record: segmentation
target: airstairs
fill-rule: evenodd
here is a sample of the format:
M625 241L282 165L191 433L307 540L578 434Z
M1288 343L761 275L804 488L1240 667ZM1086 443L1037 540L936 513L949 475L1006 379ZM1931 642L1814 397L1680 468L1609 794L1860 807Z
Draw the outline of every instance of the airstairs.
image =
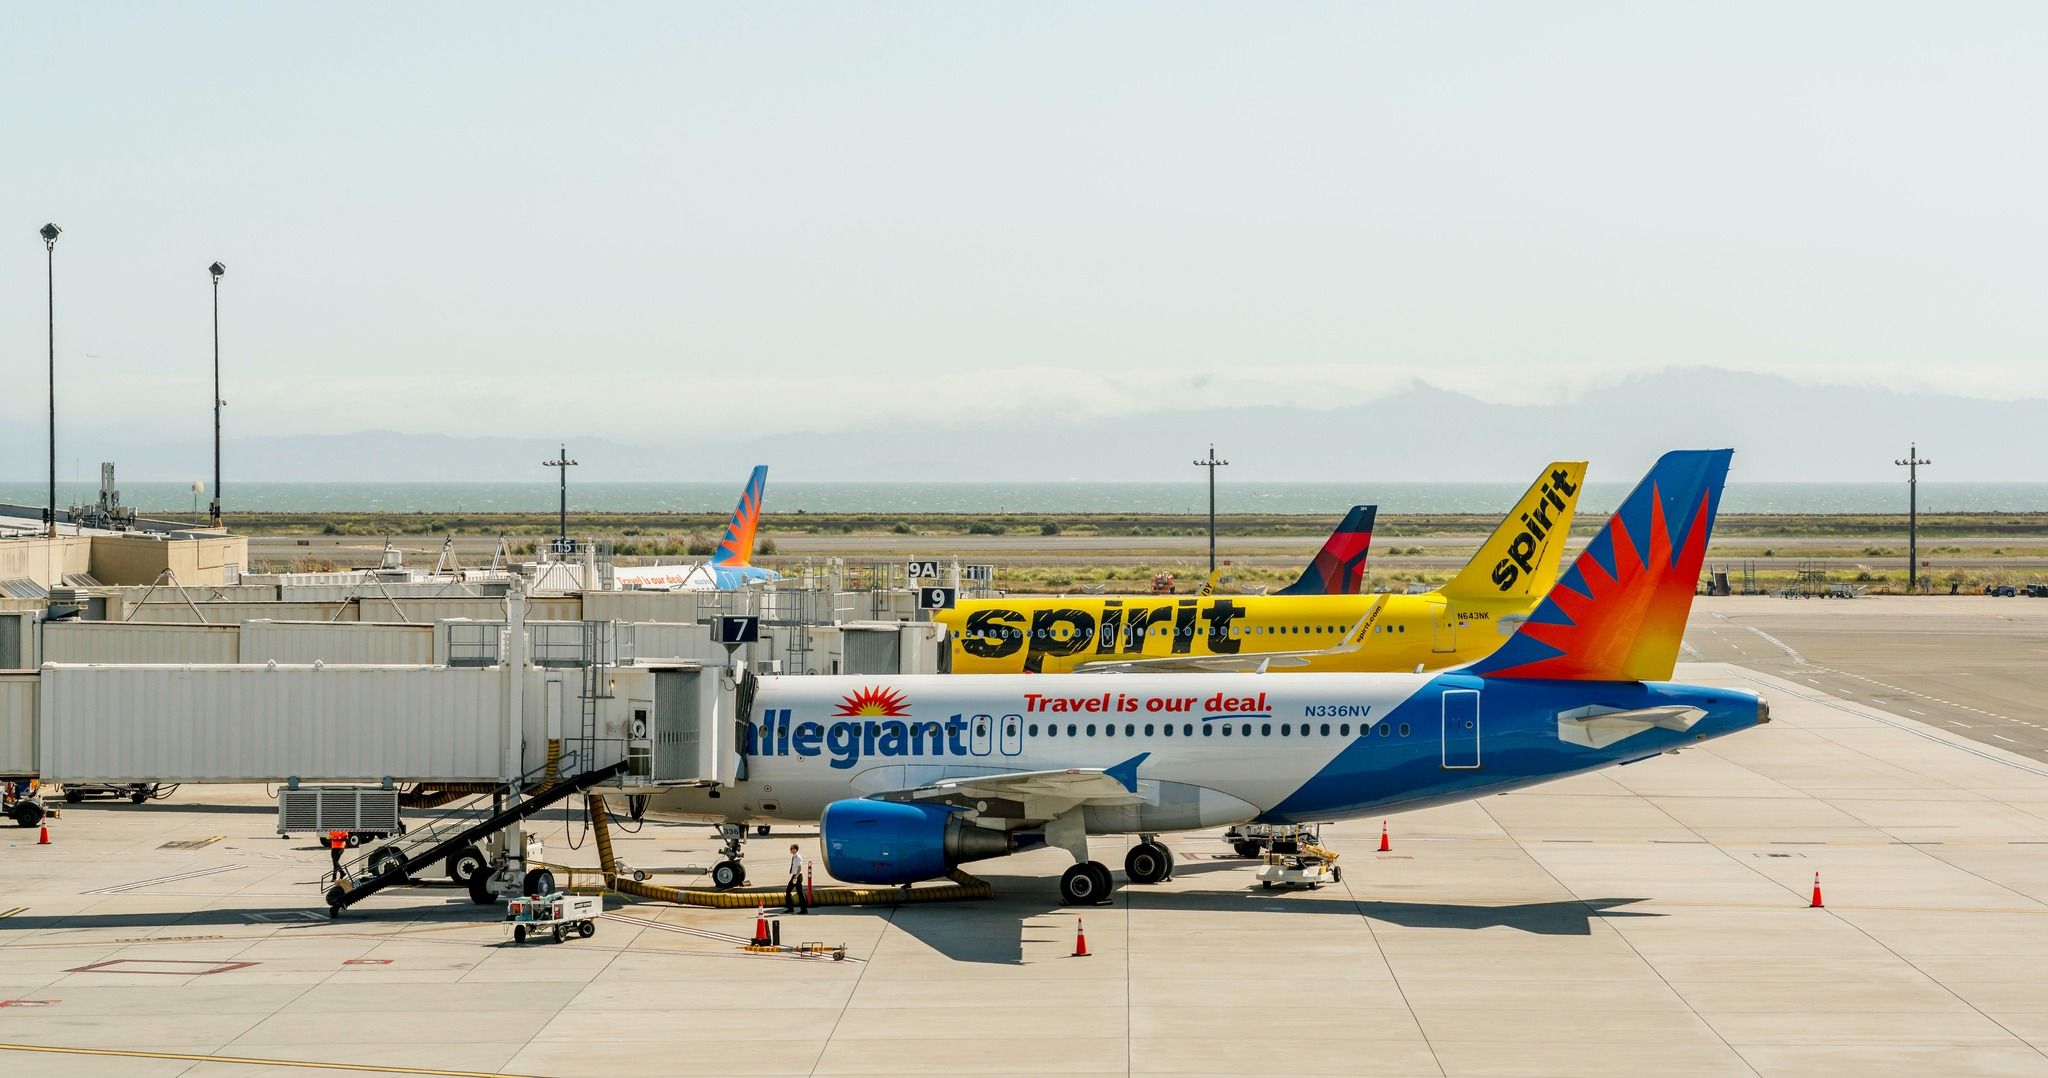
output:
M623 761L550 781L546 777L547 764L526 774L515 789L522 789L531 781L539 784L523 796L495 790L470 797L424 826L412 827L402 836L342 862L338 878L330 878L324 896L331 917L381 891L470 852L491 835L516 828L523 821L569 797L625 773L627 762ZM476 873L489 873L490 866L477 865ZM475 877L470 881L473 897L477 889Z

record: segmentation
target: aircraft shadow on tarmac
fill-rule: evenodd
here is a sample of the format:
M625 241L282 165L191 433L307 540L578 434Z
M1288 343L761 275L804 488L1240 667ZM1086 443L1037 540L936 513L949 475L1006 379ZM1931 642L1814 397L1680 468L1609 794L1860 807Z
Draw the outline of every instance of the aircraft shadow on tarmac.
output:
M1249 887L1220 890L1188 891L1119 885L1111 906L1078 909L1058 903L1056 882L1035 877L990 877L998 893L993 901L906 906L895 912L890 924L956 962L1021 965L1024 943L1072 944L1071 917L1115 916L1119 905L1151 910L1230 913L1251 918L1264 913L1370 919L1402 927L1466 930L1505 928L1536 935L1587 936L1595 920L1622 917L1656 917L1662 914L1622 909L1644 898L1573 899L1498 906L1378 900L1348 896L1340 886L1328 886L1316 892L1264 890L1251 881L1250 862L1221 862L1217 868L1242 868ZM1176 868L1176 878L1186 878L1190 865ZM1202 864L1197 872L1215 871Z

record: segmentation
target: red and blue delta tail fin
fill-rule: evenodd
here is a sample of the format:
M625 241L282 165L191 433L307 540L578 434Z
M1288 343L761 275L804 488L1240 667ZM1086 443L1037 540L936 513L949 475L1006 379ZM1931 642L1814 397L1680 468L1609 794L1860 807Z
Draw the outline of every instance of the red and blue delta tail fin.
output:
M1321 549L1296 581L1273 594L1281 595L1329 595L1357 593L1362 585L1377 509L1376 505L1359 505L1353 507L1330 535Z
M1733 450L1671 452L1663 455L1519 629L1495 653L1469 667L1467 672L1496 677L1615 681L1659 681L1671 678Z
M711 565L718 567L744 567L750 565L763 501L768 466L761 465L754 468L743 490L737 507L722 538L712 556Z

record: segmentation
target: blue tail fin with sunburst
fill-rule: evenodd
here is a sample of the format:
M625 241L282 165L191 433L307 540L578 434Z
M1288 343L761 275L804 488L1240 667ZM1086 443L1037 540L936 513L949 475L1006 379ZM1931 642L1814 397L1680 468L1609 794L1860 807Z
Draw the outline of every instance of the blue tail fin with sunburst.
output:
M1616 681L1661 681L1671 677L1733 450L1670 452L1660 459L1514 635L1492 655L1472 665L1468 672L1494 677Z

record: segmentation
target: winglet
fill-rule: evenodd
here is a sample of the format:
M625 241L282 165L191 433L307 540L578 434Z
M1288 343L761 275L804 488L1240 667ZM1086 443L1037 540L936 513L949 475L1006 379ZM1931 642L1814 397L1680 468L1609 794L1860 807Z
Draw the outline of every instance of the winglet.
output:
M742 492L736 509L722 538L712 556L711 565L723 567L742 567L750 565L764 495L768 465L758 465L753 470Z
M1128 792L1137 793L1137 769L1142 762L1149 757L1150 753L1145 752L1105 769L1104 773L1118 781Z

